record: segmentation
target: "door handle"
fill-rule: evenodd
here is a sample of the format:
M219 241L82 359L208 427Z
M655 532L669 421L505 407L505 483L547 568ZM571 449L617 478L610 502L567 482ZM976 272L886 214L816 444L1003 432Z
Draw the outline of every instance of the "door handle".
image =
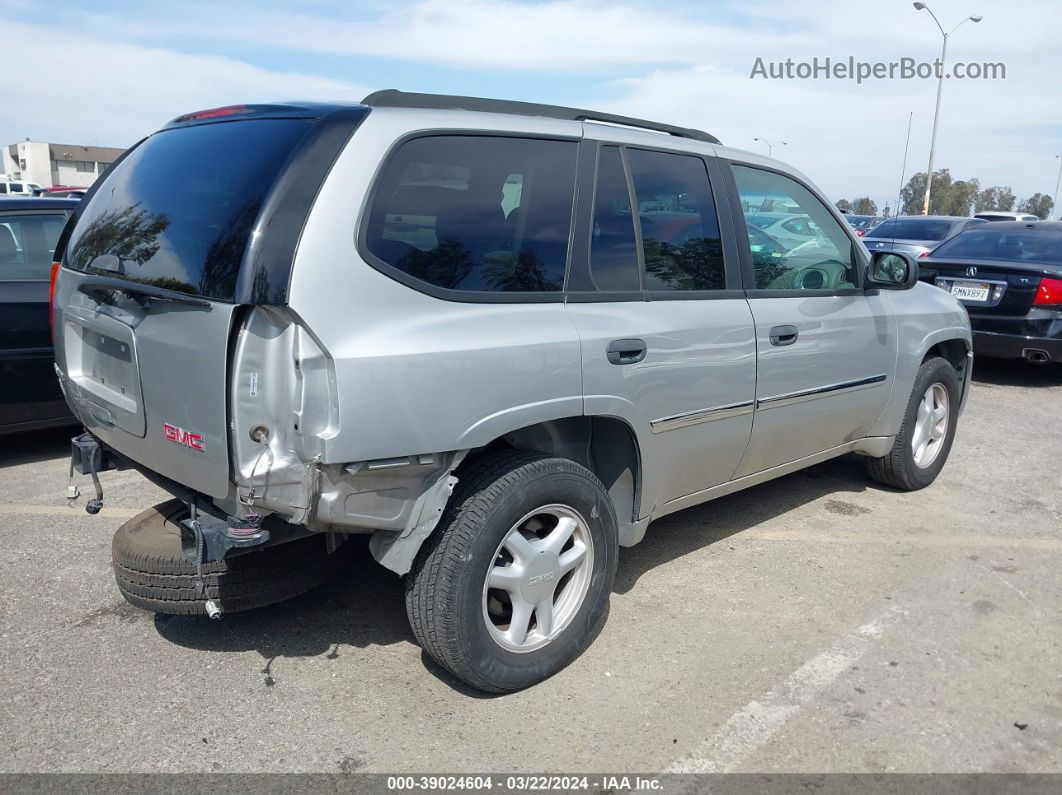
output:
M623 365L637 363L643 360L647 353L647 346L643 339L619 339L609 343L606 351L608 362L617 365Z
M769 334L770 343L774 346L786 346L795 343L799 335L798 327L791 325L779 325L771 328Z

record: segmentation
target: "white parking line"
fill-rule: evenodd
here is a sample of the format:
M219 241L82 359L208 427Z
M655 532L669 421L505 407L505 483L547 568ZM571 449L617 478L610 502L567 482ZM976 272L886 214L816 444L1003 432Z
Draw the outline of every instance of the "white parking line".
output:
M684 758L674 761L665 772L673 773L716 773L731 772L755 751L767 743L786 721L854 665L883 633L888 625L905 614L901 609L893 607L872 621L860 627L802 665L781 684L771 689L730 717L717 733Z
M889 535L872 533L849 533L803 530L772 530L754 529L735 534L734 539L751 540L900 545L905 544L918 547L961 548L974 547L1028 549L1033 550L1062 551L1062 539L1042 538L1032 538L974 535L951 535L898 533Z

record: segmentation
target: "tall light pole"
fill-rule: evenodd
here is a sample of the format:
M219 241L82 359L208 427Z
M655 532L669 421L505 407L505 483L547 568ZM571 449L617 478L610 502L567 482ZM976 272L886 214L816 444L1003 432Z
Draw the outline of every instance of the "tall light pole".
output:
M1062 183L1062 155L1054 155L1060 161L1059 166L1059 174L1056 180L1056 187L1053 200L1053 208L1057 214L1057 220L1062 220L1062 210L1060 210L1058 206L1059 188Z
M765 143L768 147L768 154L770 158L772 156L773 146L777 144L763 138L755 137L752 140ZM784 141L779 141L775 143L785 146L789 144Z
M940 62L938 84L936 96L936 105L932 128L930 153L925 195L922 215L928 215L929 211L938 124L944 75L944 68L948 38L966 21L980 22L983 17L977 13L965 18L949 32L945 32L943 28L927 4L922 2L914 2L913 5L916 10L924 10L928 11L943 36L943 42Z

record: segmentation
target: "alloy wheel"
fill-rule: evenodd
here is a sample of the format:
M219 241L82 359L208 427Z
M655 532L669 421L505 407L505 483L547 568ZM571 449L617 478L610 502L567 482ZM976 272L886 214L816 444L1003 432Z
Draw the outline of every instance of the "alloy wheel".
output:
M496 551L484 583L482 601L483 616L492 639L509 652L526 653L543 647L563 632L579 611L589 588L593 569L593 541L588 525L579 513L566 505L552 504L531 511L512 526Z
M948 393L944 385L938 382L931 385L924 394L918 408L911 440L914 463L920 468L925 469L932 465L939 455L947 435L949 419L949 400Z

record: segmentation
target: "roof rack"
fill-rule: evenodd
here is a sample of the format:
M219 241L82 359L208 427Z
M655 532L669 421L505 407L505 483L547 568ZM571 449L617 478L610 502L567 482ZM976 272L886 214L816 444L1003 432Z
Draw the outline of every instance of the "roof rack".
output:
M470 111L535 116L566 120L601 122L665 133L674 136L716 144L721 143L716 137L704 131L619 115L568 107L526 102L462 96L404 92L392 88L371 93L362 100L362 104L371 107L395 107Z

